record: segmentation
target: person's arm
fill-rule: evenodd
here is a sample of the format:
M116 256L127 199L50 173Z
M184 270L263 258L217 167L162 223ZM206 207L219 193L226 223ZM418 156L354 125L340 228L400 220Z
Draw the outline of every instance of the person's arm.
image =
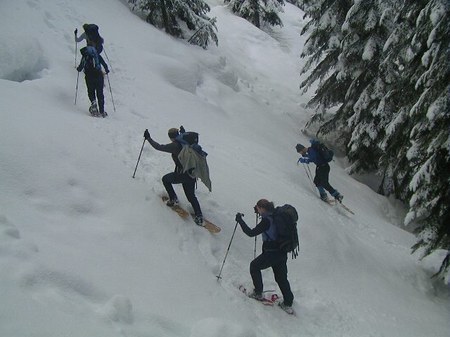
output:
M178 150L178 145L175 143L174 142L166 144L160 144L155 141L151 138L149 139L147 139L153 148L159 151L170 153L172 154L177 152Z
M310 159L309 157L300 157L298 161L298 162L302 163L309 164L311 160Z
M150 144L154 149L163 152L165 152L173 154L177 153L178 150L179 152L178 144L174 142L167 144L163 145L158 143L151 138L150 134L147 128L144 133L144 137Z
M248 226L242 218L243 217L238 218L240 219L236 218L236 220L240 225L243 231L246 235L250 237L254 237L261 234L269 229L270 225L270 223L269 219L265 218L264 218L252 229L248 227Z
M75 40L77 43L83 41L85 38L86 40L86 35L84 31L78 38L76 33L75 36Z

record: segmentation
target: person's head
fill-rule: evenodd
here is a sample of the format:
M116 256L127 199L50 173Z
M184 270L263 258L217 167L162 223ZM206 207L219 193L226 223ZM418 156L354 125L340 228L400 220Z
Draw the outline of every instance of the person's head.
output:
M83 28L85 32L89 29L89 24L85 23L84 25L83 23Z
M172 141L176 139L176 138L179 134L179 130L176 128L170 128L168 131L168 136Z
M255 212L256 213L260 215L267 213L271 213L273 212L275 208L273 202L271 202L266 199L260 199L256 204L254 208Z
M296 147L297 152L302 155L303 155L307 152L307 148L301 144L297 144Z

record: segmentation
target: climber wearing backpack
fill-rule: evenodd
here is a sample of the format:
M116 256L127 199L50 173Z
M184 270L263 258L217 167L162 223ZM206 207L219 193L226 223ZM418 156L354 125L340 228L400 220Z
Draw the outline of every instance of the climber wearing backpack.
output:
M335 189L330 185L329 180L330 167L328 163L333 159L333 152L324 145L316 140L311 140L311 146L308 148L300 144L296 144L296 150L302 157L297 161L306 164L313 162L316 166L316 171L314 179L314 183L319 191L321 200L328 202L328 197L326 191L328 191L338 202L342 202L343 196Z
M102 71L101 66L105 69L105 73L108 74L109 70L107 64L97 52L95 48L91 46L86 46L81 49L82 58L77 69L78 72L84 71L85 75L85 80L87 88L88 96L91 102L91 105L89 111L92 115L97 117L99 116L106 117L107 115L104 109L104 96L103 92L104 82L104 75ZM98 101L98 108L96 99L96 97Z
M283 295L283 302L279 303L280 307L288 313L293 313L292 306L294 297L287 277L287 254L286 250L282 249L279 242L278 237L277 225L275 224L273 215L275 210L274 204L265 199L259 200L254 208L255 212L262 220L252 229L249 228L243 219L241 213L237 213L235 219L240 225L243 231L247 236L252 237L262 234L263 245L262 246L262 253L250 263L250 272L254 287L254 291L248 295L257 300L263 300L263 283L261 271L270 267L272 268L275 279Z
M103 45L104 41L102 37L100 36L99 32L99 28L97 25L93 24L84 24L83 27L84 31L79 37L77 36L78 30L79 29L75 29L74 33L75 37L75 40L77 43L82 41L85 39L87 43L88 46L92 46L95 47L99 55L103 50Z
M181 143L176 139L179 135L179 130L176 128L172 128L168 130L168 136L172 143L161 145L152 139L148 130L145 130L144 137L151 145L155 149L159 151L170 153L175 164L175 168L173 172L167 174L162 177L163 184L168 194L169 198L167 204L170 208L178 203L178 199L173 187L172 184L182 184L186 197L191 204L195 215L194 220L197 225L203 226L203 218L201 208L195 193L195 189L196 179L190 175L188 171L186 173L178 157L183 147Z

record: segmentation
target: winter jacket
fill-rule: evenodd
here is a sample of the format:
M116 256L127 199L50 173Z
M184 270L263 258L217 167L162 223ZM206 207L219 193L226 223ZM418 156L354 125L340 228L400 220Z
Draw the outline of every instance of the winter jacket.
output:
M263 215L261 221L251 230L243 220L239 222L242 229L245 234L250 237L254 237L262 233L263 246L262 247L263 251L279 250L279 246L276 240L276 228L273 222L272 213L267 214Z
M321 166L328 165L328 162L326 161L322 158L314 147L312 147L316 141L315 140L311 140L311 142L312 146L308 148L306 154L299 158L299 162L308 164L312 162L317 166Z
M175 165L175 167L174 172L179 173L183 173L183 167L179 159L178 158L179 153L181 152L182 146L177 142L172 142L168 144L163 145L158 143L152 139L151 138L148 140L152 147L157 150L162 152L171 153L172 160L174 161Z

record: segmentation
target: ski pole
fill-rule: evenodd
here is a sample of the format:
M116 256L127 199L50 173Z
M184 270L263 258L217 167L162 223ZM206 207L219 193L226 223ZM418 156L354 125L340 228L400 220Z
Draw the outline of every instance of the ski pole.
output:
M74 32L75 42L75 57L74 55L75 61L75 69L77 66L77 31L78 33L77 27Z
M219 281L222 278L221 275L226 259L231 246L231 244L235 234L237 228L238 222L236 222L236 224L230 241L224 258L220 271L218 276L216 276Z
M76 105L77 97L78 88L79 78L79 72L77 72L77 76L76 87L76 91L74 104Z
M110 75L106 74L108 82L110 92L113 106L114 112L116 112L115 104L114 101L111 87L110 83L109 76Z
M114 72L110 61L105 48L103 48L103 50L107 59L109 66L112 72Z
M306 166L307 168L309 173L310 179L313 183L311 168L310 170L310 168L307 164Z
M309 181L314 193L315 193L315 190L311 176L311 171L310 173L309 167L306 167L305 163L302 163L307 176L309 180Z
M145 139L146 141L145 137L139 154L139 156L137 162L132 178L135 178L135 174L137 170L139 162L140 162L141 155L143 151L143 148L145 144Z
M254 260L256 257L256 252L257 240L257 236L255 236L254 251ZM255 217L255 226L257 225L258 219L258 214L256 214Z
M313 176L310 168L307 164L306 166L309 173L309 177L311 184L313 190L316 191L317 191L316 188L313 178Z
M77 42L75 39L75 69L77 66Z

